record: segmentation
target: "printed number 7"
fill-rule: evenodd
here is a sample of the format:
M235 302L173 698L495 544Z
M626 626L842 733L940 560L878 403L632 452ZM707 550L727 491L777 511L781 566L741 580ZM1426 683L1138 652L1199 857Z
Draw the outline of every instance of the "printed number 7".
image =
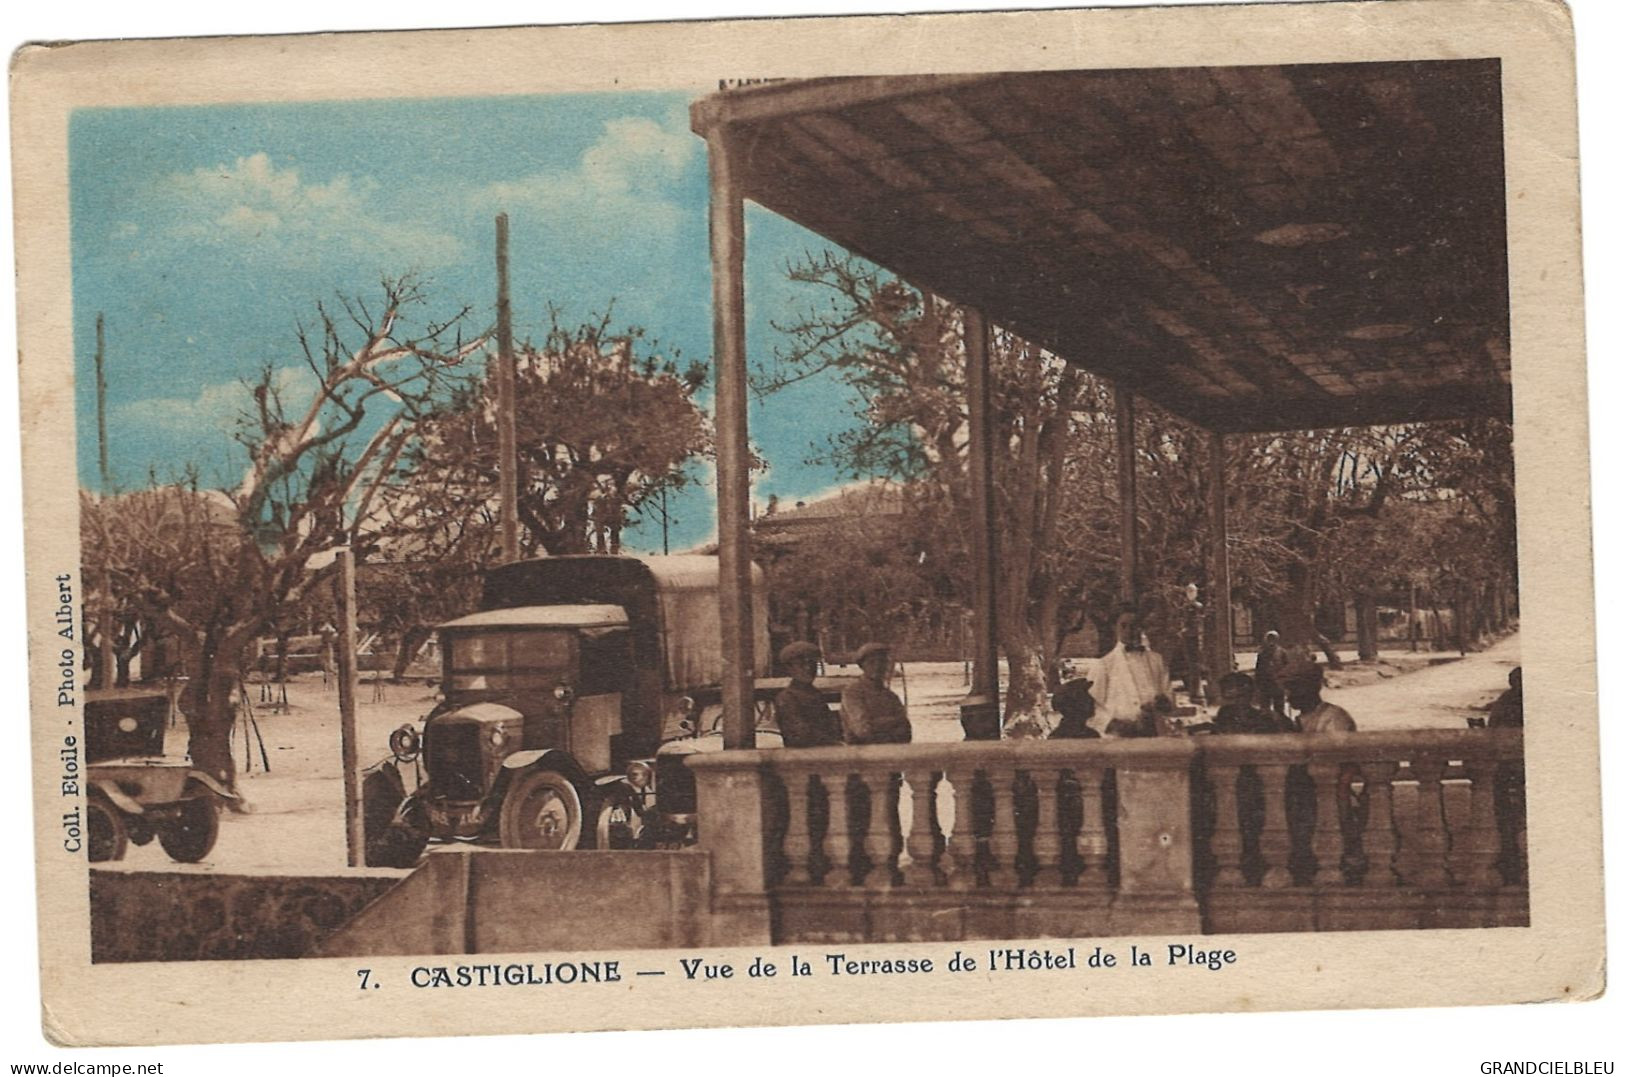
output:
M358 989L365 990L369 985L370 969L358 969L356 972L361 981Z

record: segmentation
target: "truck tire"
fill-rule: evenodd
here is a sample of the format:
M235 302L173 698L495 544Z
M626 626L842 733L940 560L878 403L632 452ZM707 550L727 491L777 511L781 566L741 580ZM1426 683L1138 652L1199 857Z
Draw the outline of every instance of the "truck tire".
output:
M575 849L582 841L583 807L579 793L568 779L554 771L528 770L515 776L508 788L499 816L499 834L501 845L507 848L562 851Z
M171 858L181 863L196 863L205 858L215 845L219 827L218 810L212 796L199 796L181 802L178 815L158 828L157 835L160 845Z
M397 773L376 770L367 774L362 783L364 862L367 867L410 868L416 866L427 844L427 836L406 823L395 823L395 815L405 799L404 789Z
M88 800L86 808L88 860L93 863L122 860L128 848L128 835L120 813L99 795L92 795Z

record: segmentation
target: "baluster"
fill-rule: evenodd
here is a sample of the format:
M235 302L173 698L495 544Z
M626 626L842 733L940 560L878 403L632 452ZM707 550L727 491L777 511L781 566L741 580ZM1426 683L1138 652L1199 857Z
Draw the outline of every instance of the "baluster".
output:
M992 826L989 845L990 849L989 885L998 889L1015 888L1018 880L1017 858L1019 838L1014 815L1016 796L1015 771L1006 765L987 770L992 816Z
M1500 837L1495 808L1495 786L1496 764L1494 758L1478 757L1465 760L1464 769L1471 783L1469 817L1465 835L1453 832L1456 839L1451 843L1450 872L1471 887L1481 889L1494 889L1503 883L1496 869L1500 854Z
M1387 888L1395 886L1398 880L1396 860L1396 822L1393 804L1393 781L1398 768L1397 763L1388 761L1362 763L1362 771L1368 815L1362 839L1362 846L1368 865L1363 881L1364 886Z
M809 770L781 769L787 792L788 814L782 851L786 862L785 884L795 886L813 885L814 880L815 845L818 839L814 829L814 813L811 806L814 793L814 778Z
M1259 845L1265 868L1260 885L1268 889L1285 888L1292 883L1289 865L1291 842L1286 813L1286 789L1289 767L1285 765L1260 765L1256 767L1263 791Z
M1060 820L1058 810L1058 787L1061 773L1056 768L1033 769L1029 774L1035 793L1034 799L1035 815L1032 841L1033 869L1032 886L1060 886L1062 881Z
M1446 837L1440 781L1446 764L1445 760L1424 756L1411 761L1411 770L1418 782L1416 810L1401 844L1402 861L1401 878L1407 886L1433 888L1449 886L1451 882L1445 863Z
M1315 825L1311 840L1311 850L1314 861L1313 885L1319 887L1343 885L1342 864L1344 849L1340 795L1342 781L1341 764L1334 763L1310 763L1309 772L1314 784Z
M1238 787L1242 781L1242 768L1235 766L1213 766L1208 771L1214 790L1216 806L1210 843L1210 851L1214 861L1213 887L1238 887L1244 885L1245 879L1242 860L1244 852L1243 825Z
M886 784L882 779L879 791L875 788L874 774L861 771L847 779L851 803L846 812L853 828L851 852L851 879L854 885L873 884L879 865L875 850L882 845L876 839L876 833L881 827L881 817L884 806Z
M829 814L826 842L828 864L824 880L826 887L848 888L852 882L851 858L852 850L849 815L850 788L847 774L837 773L822 779L827 794Z
M951 836L943 855L942 862L949 886L955 889L971 889L977 885L977 848L973 809L974 769L953 769L945 775L953 790L953 826Z
M1104 801L1102 788L1103 772L1095 767L1075 771L1081 814L1081 822L1078 837L1078 851L1080 867L1078 886L1094 889L1105 889L1108 884L1108 863L1109 847L1104 815Z
M936 854L939 828L936 816L936 789L938 774L926 769L909 770L906 775L912 799L912 821L906 845L911 862L905 874L905 884L914 887L930 887L937 884Z
M874 871L866 882L871 887L889 888L902 882L897 862L905 844L901 826L900 802L904 790L901 772L889 771L875 775L870 783L872 802L869 849L871 857L878 846L879 858L873 861Z

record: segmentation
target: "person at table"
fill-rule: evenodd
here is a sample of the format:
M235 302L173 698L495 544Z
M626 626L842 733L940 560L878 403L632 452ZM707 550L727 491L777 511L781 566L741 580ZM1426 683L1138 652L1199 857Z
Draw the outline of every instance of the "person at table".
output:
M800 641L788 644L780 651L779 664L790 676L790 683L775 696L775 715L785 748L819 747L842 743L841 722L814 683L821 656L819 648L810 642Z
M1062 683L1051 696L1052 708L1060 715L1060 719L1049 735L1049 739L1077 739L1100 738L1100 733L1089 725L1096 713L1097 707L1091 691L1094 686L1088 678L1078 678Z
M1255 685L1252 677L1240 671L1232 671L1219 680L1221 704L1212 724L1211 731L1217 734L1270 734L1290 731L1291 727L1272 711L1262 709L1254 705Z
M1508 676L1509 688L1498 697L1489 710L1487 724L1489 728L1523 728L1523 708L1521 674L1521 666L1511 670Z
M1156 735L1159 719L1173 712L1171 683L1163 657L1145 645L1142 620L1135 607L1126 603L1120 610L1115 623L1117 643L1100 661L1098 679L1092 694L1098 706L1097 722L1107 737Z
M1349 712L1336 704L1325 701L1321 698L1324 681L1322 670L1311 656L1300 660L1289 668L1284 685L1288 702L1297 713L1295 723L1298 730L1307 734L1356 732L1357 726Z
M889 645L871 641L860 648L855 658L863 675L844 690L841 699L841 721L845 742L850 745L911 743L911 728L906 709L899 697L887 687L887 677L891 668L891 657Z

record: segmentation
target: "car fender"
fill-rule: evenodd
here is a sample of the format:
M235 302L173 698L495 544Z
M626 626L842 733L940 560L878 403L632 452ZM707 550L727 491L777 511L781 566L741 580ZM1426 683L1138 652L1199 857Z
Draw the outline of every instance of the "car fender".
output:
M502 767L509 772L536 768L556 771L577 785L586 786L591 784L590 780L577 762L568 752L554 748L520 750L503 758Z
M238 795L228 789L224 785L207 773L197 770L188 770L188 779L197 782L214 794L223 798L234 800L238 799Z
M104 796L116 807L127 814L140 815L145 814L144 807L137 801L121 790L115 782L97 780L93 780L89 784L93 789L97 790Z

